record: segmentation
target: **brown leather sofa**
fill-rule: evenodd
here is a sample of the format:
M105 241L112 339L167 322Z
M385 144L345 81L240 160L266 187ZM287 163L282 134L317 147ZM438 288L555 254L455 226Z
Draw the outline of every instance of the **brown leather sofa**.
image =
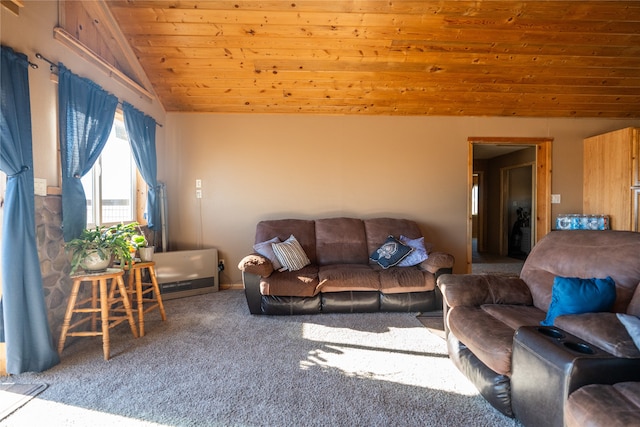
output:
M496 408L506 415L518 418L525 425L564 426L564 406L570 394L588 384L610 384L640 380L640 351L615 313L625 313L640 317L640 233L616 231L576 231L552 231L536 244L524 264L520 277L493 275L441 275L437 281L443 295L445 322L448 349L451 360L476 386L482 395ZM555 277L604 278L609 275L615 283L615 301L608 311L561 315L555 318L553 325L541 326L551 308Z
M593 384L584 386L573 392L565 403L565 426L570 427L623 427L640 426L640 382L623 382L611 385L607 384Z
M256 226L255 244L261 244L275 238L284 241L293 235L300 244L310 263L297 271L282 271L275 269L271 260L266 256L256 252L244 257L237 267L241 270L248 306L252 314L297 314L348 312L401 311L407 312L440 311L442 306L441 297L435 286L437 277L444 273L451 273L454 260L450 254L429 251L429 244L425 244L429 257L418 265L383 268L369 258L390 236L417 239L423 237L416 222L405 219L383 218L363 219L339 217L314 220L290 219L260 221Z

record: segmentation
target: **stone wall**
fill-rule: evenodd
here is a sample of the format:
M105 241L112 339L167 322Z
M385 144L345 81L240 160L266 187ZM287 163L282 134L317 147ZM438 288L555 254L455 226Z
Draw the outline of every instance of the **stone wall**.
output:
M37 245L43 281L45 302L48 312L48 318L53 337L56 344L59 336L72 283L69 275L70 267L69 258L65 252L62 231L62 206L61 195L49 195L47 196L35 196L35 213Z

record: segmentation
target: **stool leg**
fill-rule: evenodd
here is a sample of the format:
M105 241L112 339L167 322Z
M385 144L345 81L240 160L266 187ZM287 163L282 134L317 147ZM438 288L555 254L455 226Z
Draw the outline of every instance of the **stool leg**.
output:
M137 328L133 317L131 307L125 285L123 280L121 276L116 277L116 282L118 286L123 299L123 303L128 320L133 334L136 339L138 336Z
M91 319L92 331L97 331L97 312L98 296L99 280L91 280L91 284L92 288L91 290L92 294L92 301L91 299L92 306L92 310Z
M66 339L66 335L68 331L70 326L70 322L73 314L73 309L75 305L77 298L81 281L75 279L72 285L72 289L66 310L61 332L58 345L58 353L62 353Z
M159 308L162 320L166 322L166 316L164 307L158 284L155 273L155 269L153 265L148 267L153 288L156 295Z
M137 300L138 318L140 334L140 337L143 337L145 333L144 330L144 311L142 295L142 284L141 269L137 268L135 271L135 288Z
M100 291L101 317L102 325L103 347L104 359L107 360L109 359L110 342L109 341L109 307L107 286L106 279L99 279Z

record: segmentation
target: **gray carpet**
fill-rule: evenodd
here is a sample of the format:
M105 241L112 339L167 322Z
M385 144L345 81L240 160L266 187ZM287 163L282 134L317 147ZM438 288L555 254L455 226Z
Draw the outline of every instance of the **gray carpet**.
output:
M218 293L166 301L167 321L162 323L157 310L146 315L146 336L134 340L127 325L121 325L112 332L112 359L104 362L100 338L81 338L64 348L61 364L43 373L27 373L3 379L19 383L44 383L50 385L45 391L1 422L0 426L41 426L44 418L47 426L446 426L520 426L517 422L501 415L483 400L474 388L455 368L447 357L444 340L428 331L413 314L387 313L270 317L249 315L242 290L226 290Z

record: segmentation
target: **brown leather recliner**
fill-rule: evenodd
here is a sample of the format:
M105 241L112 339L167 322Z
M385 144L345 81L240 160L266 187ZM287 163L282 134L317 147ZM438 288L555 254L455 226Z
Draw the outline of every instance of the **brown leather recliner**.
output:
M565 403L565 426L570 427L582 427L586 426L597 427L625 427L640 426L640 382L624 382L611 385L605 384L593 384L584 386L573 392Z
M448 349L451 360L476 386L482 395L495 407L508 416L521 418L518 413L534 413L544 425L563 425L563 405L570 393L588 383L610 383L625 381L640 381L640 352L614 312L640 315L640 233L616 231L552 231L537 243L528 257L518 278L495 275L443 275L437 280L443 296ZM545 333L539 323L545 318L551 302L554 279L558 277L602 278L609 276L615 281L616 299L611 311L559 316L551 329L560 333L559 338L549 337L547 341L537 336L536 328ZM544 382L553 375L564 375L560 401L552 404L561 409L556 413L545 407L527 407L527 401L555 402L557 390L545 391ZM536 357L512 357L517 330L522 330L521 352L536 352ZM520 372L525 372L514 385L512 376L518 360L538 360L535 367L521 366ZM552 366L557 352L562 352L567 362L562 368L567 372L554 373ZM582 355L565 347L571 343L584 346L592 355ZM551 362L546 365L545 356Z

